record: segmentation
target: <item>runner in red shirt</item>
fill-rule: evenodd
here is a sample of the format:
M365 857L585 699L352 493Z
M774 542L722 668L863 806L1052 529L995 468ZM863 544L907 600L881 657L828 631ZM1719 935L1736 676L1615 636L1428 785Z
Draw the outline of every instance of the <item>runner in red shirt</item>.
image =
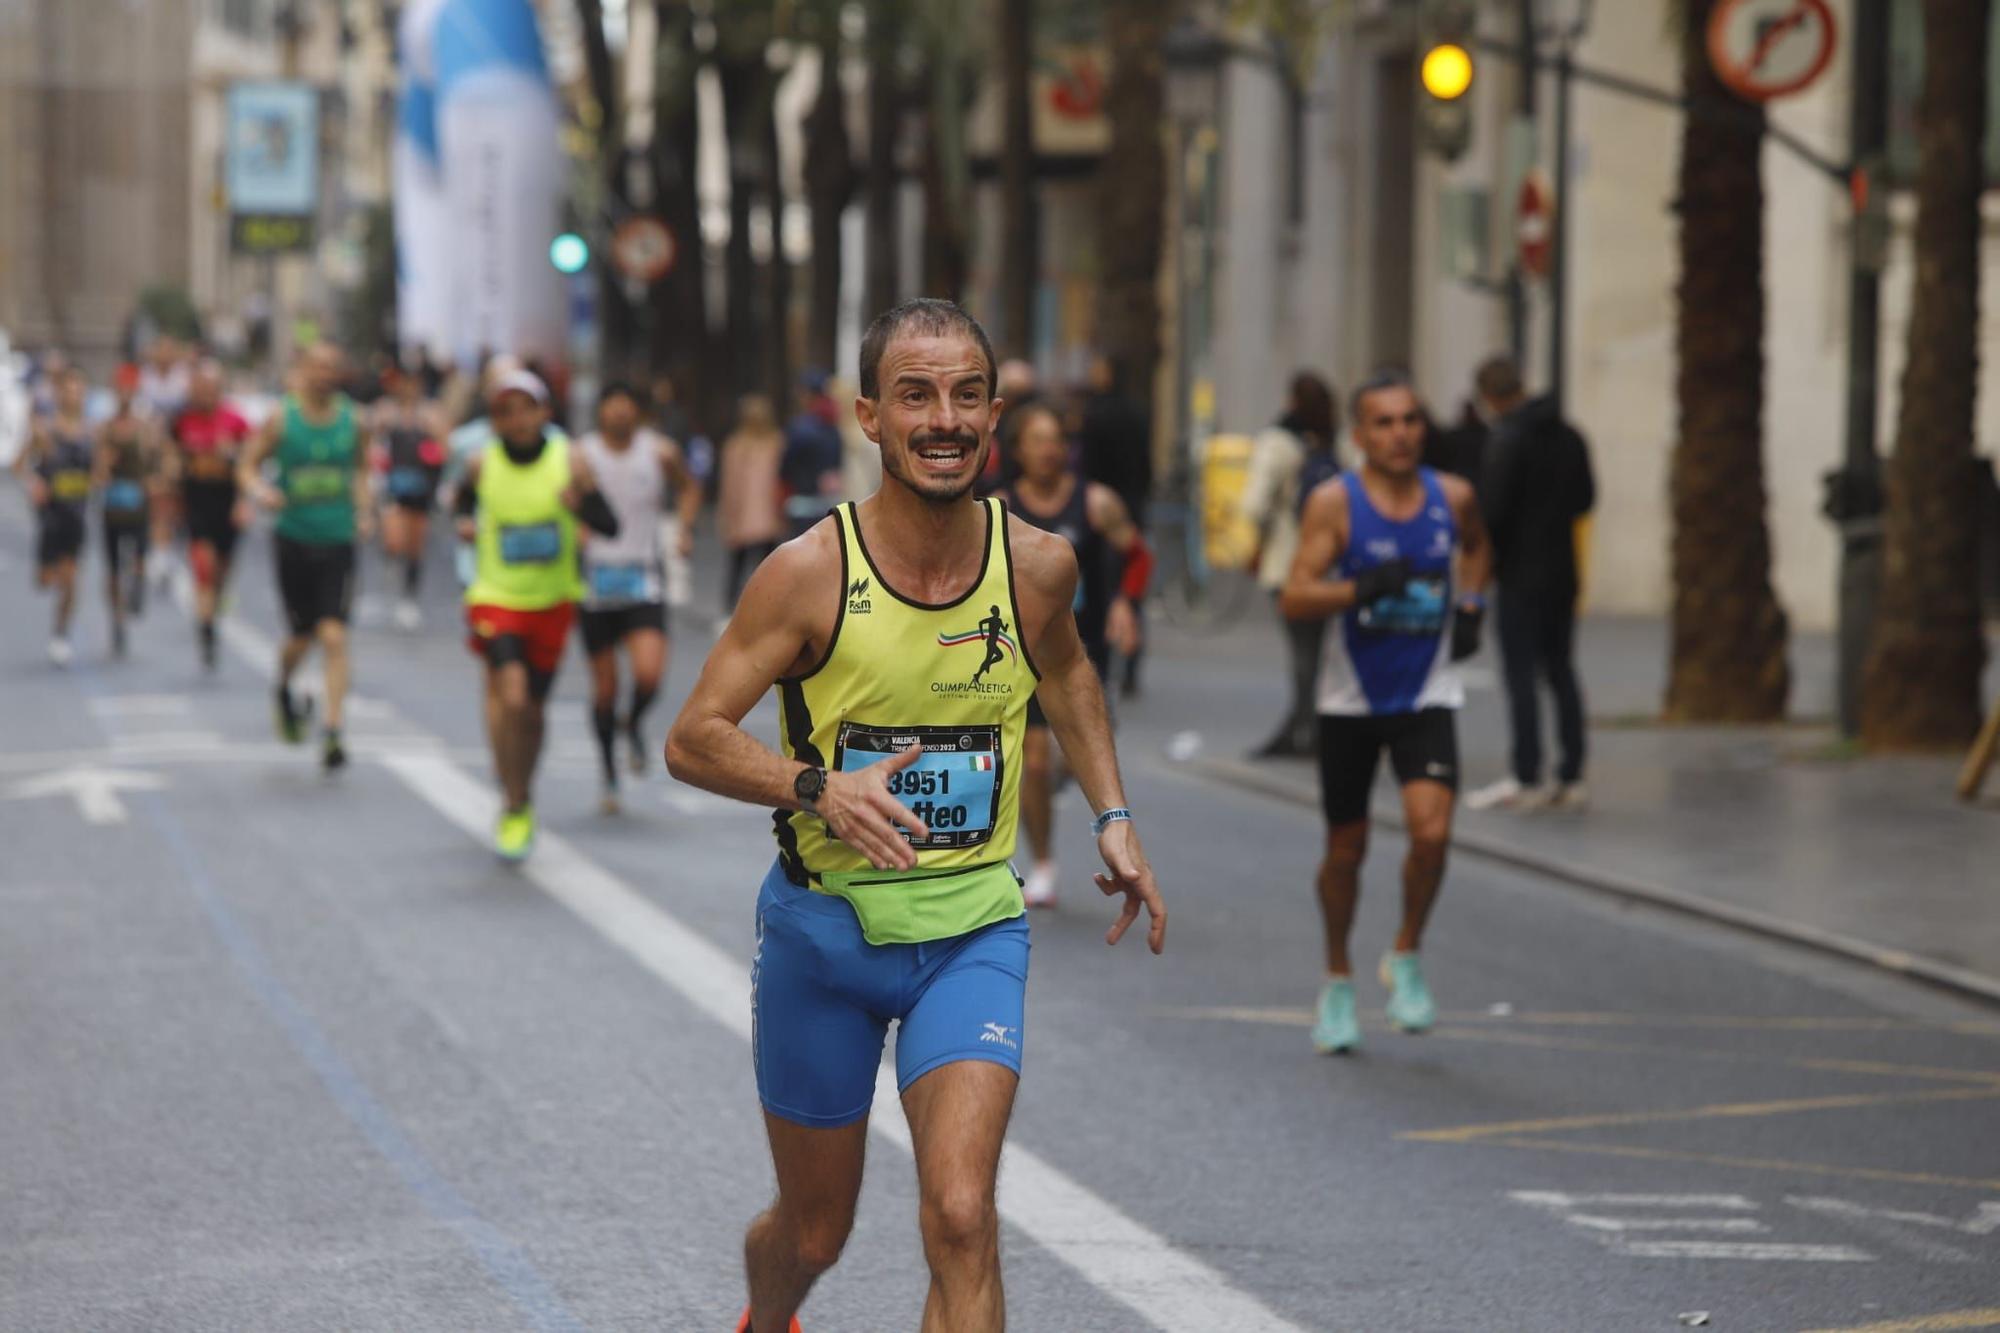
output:
M238 454L253 432L249 422L222 399L223 378L220 364L207 359L195 368L186 405L172 420L169 432L173 465L179 478L193 576L203 665L211 671L217 665L216 618L238 533L248 520L235 477Z

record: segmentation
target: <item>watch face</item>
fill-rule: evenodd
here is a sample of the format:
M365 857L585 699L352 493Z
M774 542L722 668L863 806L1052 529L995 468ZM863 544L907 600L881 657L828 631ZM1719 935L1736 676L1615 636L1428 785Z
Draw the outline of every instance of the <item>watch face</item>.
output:
M794 788L795 796L802 801L810 802L818 798L825 786L826 776L823 770L816 768L811 768L801 772L795 779Z

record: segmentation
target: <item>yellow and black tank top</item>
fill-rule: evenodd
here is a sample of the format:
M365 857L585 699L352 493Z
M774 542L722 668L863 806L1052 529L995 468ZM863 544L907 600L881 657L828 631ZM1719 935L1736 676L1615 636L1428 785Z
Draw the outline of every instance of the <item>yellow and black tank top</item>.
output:
M580 567L578 523L563 499L572 479L568 439L552 433L534 462L517 464L497 438L487 443L477 480L475 577L465 594L466 605L485 605L521 611L544 610L581 599L584 591Z
M920 744L922 757L895 777L891 793L929 826L926 840L904 834L919 854L914 872L879 872L809 812L778 811L776 829L782 863L792 881L852 902L871 943L913 943L948 938L1022 913L1019 883L1008 863L1016 843L1022 746L1027 707L1040 678L1027 654L1015 590L1005 511L998 500L986 500L987 533L982 567L970 590L950 603L934 605L912 600L893 589L872 562L851 502L833 510L842 559L842 600L827 653L811 672L778 681L784 752L806 764L852 772Z

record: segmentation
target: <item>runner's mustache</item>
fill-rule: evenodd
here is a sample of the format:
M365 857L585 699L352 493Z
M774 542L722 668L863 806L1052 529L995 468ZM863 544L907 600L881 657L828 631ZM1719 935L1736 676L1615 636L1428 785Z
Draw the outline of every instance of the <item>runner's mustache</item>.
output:
M978 444L978 436L973 432L966 429L953 432L928 431L912 437L908 447L918 449L940 445L953 445L967 449L975 449Z

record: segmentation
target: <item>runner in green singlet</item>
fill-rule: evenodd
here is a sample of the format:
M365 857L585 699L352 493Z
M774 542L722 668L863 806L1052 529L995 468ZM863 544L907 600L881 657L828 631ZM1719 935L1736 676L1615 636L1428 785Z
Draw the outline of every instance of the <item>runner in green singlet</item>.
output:
M344 704L350 675L347 625L354 595L357 538L365 541L373 530L358 408L337 390L343 373L343 354L331 343L319 342L308 349L299 362L296 395L289 395L260 431L241 461L238 480L244 492L278 513L275 529L277 580L290 631L280 654L274 704L279 733L289 744L301 742L310 710L291 693L291 679L315 643L321 648L325 686L323 766L332 772L347 762L342 737ZM267 458L274 464L270 480L262 472Z

